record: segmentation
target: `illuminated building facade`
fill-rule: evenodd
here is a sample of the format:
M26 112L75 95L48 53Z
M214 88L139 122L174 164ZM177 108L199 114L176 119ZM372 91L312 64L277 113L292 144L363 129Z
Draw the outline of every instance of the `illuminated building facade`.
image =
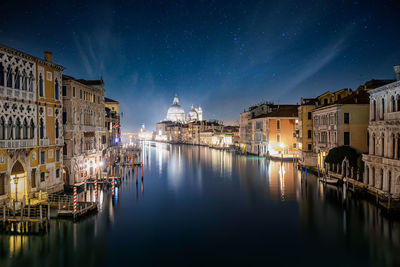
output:
M312 114L313 118L313 144L314 152L317 156L317 163L321 170L324 166L325 158L328 154L329 150L335 147L342 146L350 146L358 151L362 153L366 152L368 148L367 143L367 134L369 107L369 97L367 92L363 89L359 89L351 94L331 104L323 105L313 110Z
M63 178L65 185L76 185L81 183L87 178L100 177L101 168L104 163L102 152L106 147L105 111L104 104L104 84L103 80L92 80L76 79L70 76L63 75L63 80L62 95L64 104L62 117L64 129L64 165Z
M363 182L367 186L368 190L384 195L396 198L400 197L400 105L400 66L395 66L396 75L398 80L394 82L369 91L370 96L369 107L369 124L368 128L369 146L368 153L363 155L363 159L365 163Z
M351 90L347 89L342 89L335 92L328 91L320 95L315 98L301 98L300 105L298 109L298 122L296 131L297 135L297 139L299 152L299 161L302 165L309 166L316 166L318 163L318 158L316 153L314 153L313 140L313 126L312 111L320 106L332 104L337 101L351 94Z
M38 58L8 47L0 46L0 186L0 201L7 201L11 199L20 200L35 197L41 192L55 192L63 189L63 183L61 178L62 160L62 146L63 142L61 118L62 105L61 96L61 73L64 68L52 62L52 56L50 52L45 52L45 59Z

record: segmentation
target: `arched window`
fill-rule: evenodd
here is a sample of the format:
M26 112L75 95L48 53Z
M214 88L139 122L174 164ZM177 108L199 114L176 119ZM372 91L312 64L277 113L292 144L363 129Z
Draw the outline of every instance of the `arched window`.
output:
M41 73L39 76L39 96L42 97L44 96L44 86L43 81L44 83L43 78Z
M400 95L397 95L396 99L397 97L397 111L400 111Z
M375 169L373 166L372 169L371 182L371 186L374 186L375 184Z
M385 107L385 100L382 96L381 101L381 117L380 117L382 121L384 119Z
M34 119L31 119L29 129L30 134L29 135L30 139L33 139L34 137L35 126L33 120Z
M59 86L58 79L55 79L55 90L54 88L55 92L55 99L57 99L58 101L59 97Z
M389 192L390 194L391 190L391 186L392 174L390 170L388 172L387 188L387 192Z
M21 123L20 118L17 118L16 121L15 139L21 139Z
M28 127L29 129L28 123L25 117L23 124L23 139L28 139Z
M40 119L40 123L39 127L41 128L39 130L40 134L39 132L40 139L43 139L44 137L44 123L42 118Z
M12 88L12 71L10 65L7 70L7 76L6 74L7 83L7 87Z
M59 125L58 118L55 123L55 132L56 138L59 138Z
M381 153L382 151L381 156L384 157L385 155L385 141L384 134L382 134L381 147Z
M4 117L1 117L0 120L0 140L4 140L5 138L5 125L6 127Z
M22 90L27 90L28 77L27 76L25 71L23 71L22 76Z
M12 121L11 116L8 121L7 128L7 139L10 140L14 139L13 136L13 126L14 126Z
M20 75L19 70L17 67L15 71L14 87L16 89L20 89Z
M371 154L374 155L375 155L375 134L373 134L372 137L372 147Z
M392 158L394 159L396 157L395 152L396 146L395 141L396 143L396 138L395 134L392 134Z
M28 89L31 93L33 91L34 87L34 77L32 72L30 72L29 79Z
M4 86L4 80L5 82L4 75L4 68L1 62L0 63L0 86Z
M396 105L396 104L394 96L391 96L391 112L395 112L396 110L395 111Z
M383 182L384 172L382 168L380 172L380 177L379 178L380 180L379 189L381 189L382 191L383 187Z
M373 112L372 116L373 120L376 120L377 115L376 100L373 100Z

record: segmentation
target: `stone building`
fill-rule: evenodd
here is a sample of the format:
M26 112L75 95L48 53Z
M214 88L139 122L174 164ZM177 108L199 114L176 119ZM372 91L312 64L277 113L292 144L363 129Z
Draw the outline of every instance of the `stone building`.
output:
M328 154L329 150L335 147L342 146L350 146L361 153L366 152L368 148L367 143L367 132L369 111L369 96L365 89L360 89L347 96L338 100L331 104L323 105L314 109L312 112L313 124L313 148L314 152L317 157L317 163L321 170L324 166L325 158Z
M70 76L63 75L63 79L62 94L64 107L63 108L64 146L63 155L64 153L64 165L63 178L65 185L77 185L83 182L87 178L100 177L101 173L101 167L104 165L102 152L106 147L105 113L104 100L104 84L103 80L92 80L76 79Z
M261 104L249 107L247 110L240 114L239 129L239 135L240 139L239 144L241 152L253 153L254 145L252 142L253 137L252 132L252 128L253 126L251 120L252 119L263 114L270 112L278 106L270 102L266 102Z
M107 97L104 97L105 111L105 115L106 139L106 143L108 148L115 147L117 147L121 140L121 132L119 106L119 102L115 100L111 99Z
M400 80L400 66L395 66L397 81L369 91L370 96L368 136L369 136L369 147L368 154L363 154L363 159L365 163L364 176L364 184L366 184L369 190L383 194L390 195L397 198L400 197Z
M42 59L5 46L0 46L0 201L6 201L13 199L31 198L37 196L38 192L55 192L63 189L63 183L61 178L62 162L62 146L63 142L61 118L62 105L61 98L61 73L64 68L52 62L52 56L50 52L45 52L45 58Z
M297 157L297 152L298 150L296 140L296 124L298 116L298 105L279 105L265 114L261 114L250 119L251 126L250 131L250 142L251 148L250 153L261 156L286 156Z
M300 105L298 109L298 122L296 131L297 135L297 139L299 152L299 161L302 165L309 166L315 166L318 164L318 160L317 155L314 151L313 142L313 128L312 111L320 106L329 105L351 94L351 90L347 89L342 89L335 92L328 91L320 95L315 98L301 98Z

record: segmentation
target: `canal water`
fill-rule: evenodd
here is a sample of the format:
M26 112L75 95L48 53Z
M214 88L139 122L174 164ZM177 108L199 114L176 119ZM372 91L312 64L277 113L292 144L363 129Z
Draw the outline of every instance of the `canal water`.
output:
M124 180L113 196L108 192L100 193L101 206L98 213L74 223L68 220L52 220L49 234L38 236L0 236L0 266L194 266L236 265L245 266L389 266L400 266L400 220L389 218L371 202L344 195L341 188L320 185L312 174L302 177L293 163L266 160L258 157L236 155L231 153L203 147L146 143L144 147L144 179L137 186L133 178Z

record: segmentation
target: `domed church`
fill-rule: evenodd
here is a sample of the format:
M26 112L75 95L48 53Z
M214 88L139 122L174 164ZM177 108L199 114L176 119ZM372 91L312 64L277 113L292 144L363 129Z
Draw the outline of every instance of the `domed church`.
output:
M184 110L180 105L179 97L175 96L173 102L173 103L169 109L168 108L167 116L165 120L168 121L176 122L185 123L185 114Z
M169 109L168 110L167 115L165 121L169 121L182 123L189 122L199 121L202 120L202 108L200 107L196 108L192 105L191 109L188 113L187 115L187 119L185 121L185 112L183 108L181 107L179 99L175 94L174 100L173 98L173 103Z
M191 122L200 121L202 120L202 109L201 107L195 108L192 104L191 110L188 112L187 117L187 122Z

